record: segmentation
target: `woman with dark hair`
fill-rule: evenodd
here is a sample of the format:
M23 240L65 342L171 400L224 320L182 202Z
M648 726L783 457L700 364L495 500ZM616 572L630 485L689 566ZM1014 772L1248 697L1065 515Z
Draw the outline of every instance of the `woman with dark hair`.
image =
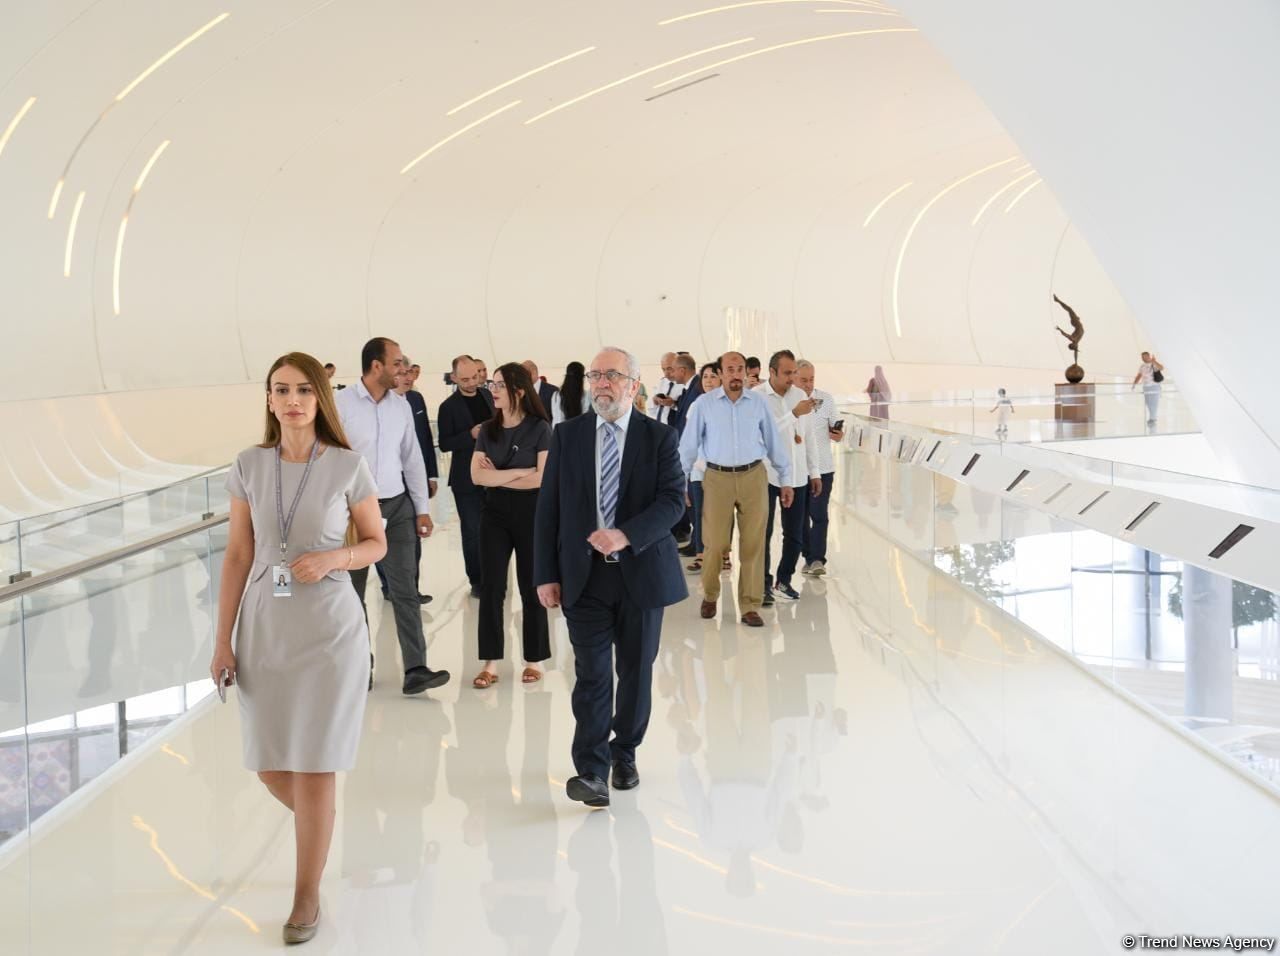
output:
M704 551L702 531L703 481L706 468L705 459L699 459L694 463L690 476L690 495L689 504L693 514L691 543L696 559L685 567L690 573L700 573L703 565ZM702 395L695 399L694 404L707 394L721 387L721 368L718 362L703 364L699 374ZM730 551L725 552L722 569L727 571L732 569Z
M271 366L266 383L266 429L263 443L240 452L228 475L230 523L221 579L214 653L209 672L218 686L239 685L244 763L294 816L297 859L293 908L282 934L286 943L302 943L314 937L319 921L319 889L335 822L335 772L353 768L359 743L369 677L369 636L361 604L349 581L349 572L383 559L386 546L376 486L364 457L349 448L324 368L312 356L294 352L281 357Z
M585 385L585 365L576 361L568 364L563 383L558 394L553 401L551 421L553 426L591 410L590 397Z
M494 399L495 417L480 428L471 462L471 476L475 485L487 488L480 526L480 551L482 575L478 633L479 657L484 663L472 686L484 689L500 680L494 665L504 657L506 587L511 556L514 549L523 616L523 683L534 683L543 677L537 664L551 657L547 615L533 582L534 520L542 475L551 440L551 428L528 370L518 363L507 363L498 368L489 387Z

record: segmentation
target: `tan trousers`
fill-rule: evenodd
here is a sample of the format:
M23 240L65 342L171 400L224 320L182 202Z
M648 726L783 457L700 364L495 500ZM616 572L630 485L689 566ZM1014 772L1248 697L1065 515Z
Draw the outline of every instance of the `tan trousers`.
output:
M735 517L740 539L738 591L739 614L760 610L763 598L765 534L768 514L768 481L764 464L758 463L748 471L733 473L707 468L703 481L703 506L702 525L704 544L703 566L701 579L705 600L714 601L720 597L723 558L730 546Z

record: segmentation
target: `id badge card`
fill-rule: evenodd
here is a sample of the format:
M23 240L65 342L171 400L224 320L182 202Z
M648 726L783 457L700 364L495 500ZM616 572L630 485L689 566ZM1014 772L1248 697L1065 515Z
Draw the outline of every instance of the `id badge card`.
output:
M291 597L291 584L292 578L290 569L286 566L278 565L271 568L271 573L273 585L273 597Z

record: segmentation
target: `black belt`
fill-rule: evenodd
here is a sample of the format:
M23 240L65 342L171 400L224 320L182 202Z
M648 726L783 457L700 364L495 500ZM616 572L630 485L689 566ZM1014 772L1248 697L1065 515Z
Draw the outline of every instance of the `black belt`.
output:
M378 499L380 506L388 504L397 501L405 496L406 491L388 498L382 498Z
M760 464L760 459L753 462L745 465L729 466L707 462L706 467L710 469L722 472L735 473L740 473L748 471Z

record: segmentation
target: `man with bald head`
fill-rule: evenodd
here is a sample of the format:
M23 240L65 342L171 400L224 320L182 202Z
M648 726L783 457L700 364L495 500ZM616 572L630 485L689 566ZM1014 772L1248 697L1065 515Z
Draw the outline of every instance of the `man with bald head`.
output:
M482 423L494 417L493 401L488 389L483 387L480 365L468 355L460 355L453 360L451 378L458 389L440 405L438 414L439 448L452 453L448 482L453 494L460 522L464 562L472 596L479 597L482 576L479 539L481 513L484 501L484 491L472 483L470 467L476 439Z
M721 387L709 392L690 406L680 444L681 466L687 478L696 460L705 460L702 525L704 542L701 616L706 620L716 616L722 564L736 518L741 544L738 589L738 607L742 623L752 627L764 626L759 612L764 600L764 545L769 502L769 483L764 462L766 458L783 481L780 494L785 508L791 506L794 494L789 482L792 467L790 451L783 445L767 402L759 394L746 389L746 359L740 352L726 352L721 358Z
M686 505L675 432L633 409L639 385L639 361L625 350L609 347L595 357L586 376L593 409L555 427L538 498L535 526L534 575L540 602L547 608L562 606L575 654L575 682L572 698L576 726L572 750L576 773L566 784L567 796L594 808L609 806L609 768L614 789L631 789L640 783L635 756L650 719L653 663L657 655L664 608L689 596L670 529ZM617 699L612 681L616 665Z
M559 390L556 386L542 379L537 364L532 360L525 360L522 365L529 372L537 390L544 409L550 414L553 407L552 401Z

